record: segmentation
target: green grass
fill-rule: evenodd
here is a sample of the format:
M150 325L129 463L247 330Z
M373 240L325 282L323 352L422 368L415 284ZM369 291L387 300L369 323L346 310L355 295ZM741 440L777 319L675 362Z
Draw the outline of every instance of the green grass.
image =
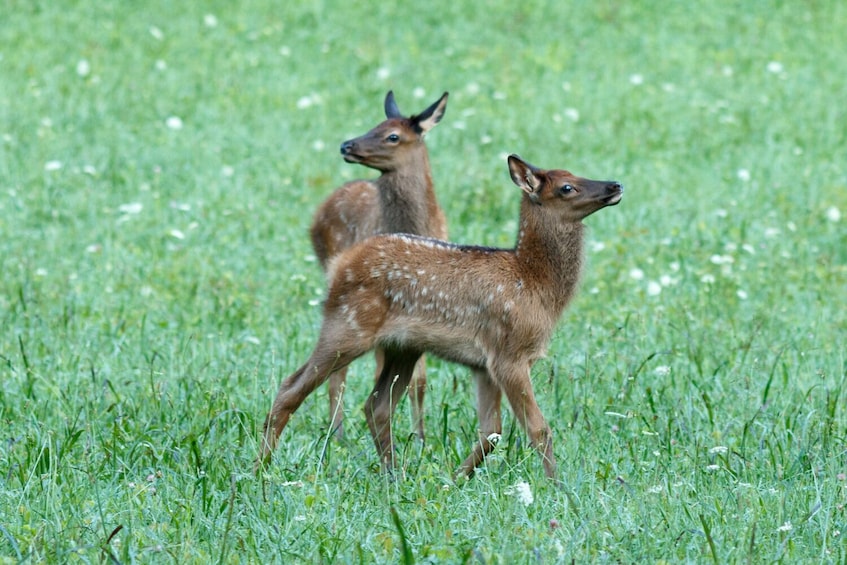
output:
M350 2L27 2L3 0L0 11L0 562L234 563L239 562L717 562L844 562L847 557L847 355L847 112L847 5L836 0L805 2L521 2L483 8L477 2L377 3L367 9ZM377 124L388 88L406 113L419 111L449 90L446 118L428 137L435 182L455 241L507 246L515 239L518 192L508 179L504 154L515 152L535 164L623 182L627 190L622 204L591 217L584 284L532 374L539 402L552 427L563 487L550 484L510 413L505 415L503 441L475 479L457 485L450 478L476 434L473 388L466 369L431 360L425 448L411 441L407 402L396 413L402 468L393 479L377 472L377 459L360 409L372 383L372 360L355 363L348 382L346 442L327 441L327 390L321 389L299 409L264 477L250 473L262 422L279 382L307 357L317 332L324 283L306 237L312 212L337 184L374 173L341 162L337 144ZM520 480L529 483L535 501L526 507L509 490Z

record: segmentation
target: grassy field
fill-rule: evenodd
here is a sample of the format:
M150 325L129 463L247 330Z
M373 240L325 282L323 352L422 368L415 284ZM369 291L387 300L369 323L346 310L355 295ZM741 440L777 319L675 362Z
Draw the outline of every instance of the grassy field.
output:
M380 2L368 7L339 2L0 1L0 563L206 563L379 562L514 563L843 562L847 559L847 149L847 4L839 1L643 2ZM336 147L382 120L382 99L391 88L403 112L418 112L449 90L447 114L428 139L436 186L454 241L503 246L514 243L519 193L509 180L504 156L513 152L540 166L622 181L627 191L621 204L590 217L583 285L532 377L540 404L552 427L563 486L552 484L507 411L502 442L475 479L457 484L450 478L476 436L474 389L467 369L431 359L425 447L412 440L407 401L396 412L402 467L393 480L382 474L360 409L372 385L372 360L350 368L346 441L328 440L326 387L307 400L285 431L273 463L260 478L251 473L261 424L280 380L306 360L317 333L324 282L306 236L312 213L336 185L374 172L342 162Z

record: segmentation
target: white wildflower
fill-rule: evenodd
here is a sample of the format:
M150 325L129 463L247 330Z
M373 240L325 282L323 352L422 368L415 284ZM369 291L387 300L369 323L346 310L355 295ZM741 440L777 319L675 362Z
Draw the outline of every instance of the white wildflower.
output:
M792 531L793 527L790 521L786 521L784 524L777 528L777 531L782 532L787 532Z
M751 174L749 170L744 168L742 168L737 171L737 178L743 182L747 182L751 180Z
M662 286L659 282L653 281L649 281L647 287L647 292L648 296L658 296L662 291Z
M524 481L519 481L512 486L507 488L505 492L508 495L517 497L520 502L527 506L533 503L534 497L529 484Z
M714 212L717 217L724 218L728 216L728 213L726 209L718 209Z
M725 446L714 446L716 447L712 447L709 451L710 454L724 454L728 452L728 448Z
M839 209L835 206L831 206L826 209L825 214L826 219L832 222L839 222L841 219L841 213Z
M183 128L183 122L181 118L177 116L171 116L167 118L165 123L168 128L174 130L179 130Z
M123 204L118 206L118 209L121 213L129 215L135 215L141 212L143 208L143 204L138 202L133 202L131 203Z
M90 74L91 68L89 61L85 59L78 60L76 67L76 72L78 76L82 77L86 77Z
M169 231L169 235L174 238L180 240L184 240L185 238L185 234L180 230L176 229L172 229Z
M638 268L634 268L629 271L629 275L631 279L638 280L642 280L644 277L644 271Z
M706 472L714 472L720 469L720 466L715 464L710 464L705 467Z
M664 365L660 365L662 366L658 366L654 369L654 373L658 376L666 376L670 374L671 370L670 366Z
M742 300L746 300L748 298L748 294L745 290L739 289L736 294L738 298Z
M203 22L206 27L212 28L217 27L218 23L217 17L212 14L206 14L203 18Z
M417 99L421 99L425 97L426 93L425 89L423 87L417 86L419 87L414 88L412 93L413 97Z
M150 35L155 39L160 41L164 38L164 34L162 30L155 26L150 26L149 31Z
M772 238L777 236L782 232L777 228L773 227L769 227L764 230L764 236L767 238Z
M574 122L578 121L580 117L579 111L575 108L569 107L564 110L564 113L567 118Z
M663 492L663 486L661 485L654 485L656 486L649 487L647 490L648 493L653 494L659 494Z
M325 143L321 140L317 140L312 143L313 150L318 151L323 151L325 148Z
M389 78L391 73L390 71L391 70L386 67L382 67L377 70L376 74L378 79L383 80L385 80Z
M714 283L716 279L715 279L714 275L710 274L705 274L700 278L700 282L704 283L705 284L710 284Z
M59 170L63 167L63 162L56 160L52 160L47 162L46 162L44 166L44 170L49 172Z
M604 242L600 241L593 241L590 245L592 251L595 252L599 252L605 249L606 245Z
M644 79L643 75L639 74L634 74L630 75L629 80L632 85L639 85L643 84L644 80Z
M783 64L777 61L772 61L767 64L767 71L774 74L778 74L783 72L784 68Z
M163 71L167 69L167 65L166 61L159 59L154 64L154 68L158 71Z
M221 169L221 175L225 177L231 177L233 176L235 171L233 166L228 165L224 165Z

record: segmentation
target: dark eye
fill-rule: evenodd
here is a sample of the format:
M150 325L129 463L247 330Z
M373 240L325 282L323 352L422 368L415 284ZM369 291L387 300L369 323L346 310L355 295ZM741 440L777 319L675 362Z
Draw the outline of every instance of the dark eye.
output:
M394 133L392 133L385 139L390 142L395 143L400 141L400 138L398 134Z
M560 192L563 194L567 194L573 191L574 190L573 186L569 184L565 184L560 188Z

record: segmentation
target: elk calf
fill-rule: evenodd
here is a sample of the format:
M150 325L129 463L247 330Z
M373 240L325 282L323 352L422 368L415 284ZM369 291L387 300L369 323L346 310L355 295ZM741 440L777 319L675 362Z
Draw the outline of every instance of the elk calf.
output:
M345 161L364 165L382 172L378 179L351 181L336 189L316 212L310 232L313 248L322 268L326 269L330 260L346 249L370 236L382 233L406 233L446 239L447 231L445 216L435 197L428 154L424 139L425 134L439 123L446 109L447 93L418 115L404 117L396 104L393 93L389 91L385 99L384 108L387 119L362 136L343 142L340 149ZM346 378L346 367L336 369L330 377L330 406L331 428L339 437L343 435L343 394ZM424 362L421 358L412 380L410 390L415 428L420 439L424 437L423 408L426 379ZM383 358L382 351L376 347L377 377L381 372Z
M494 446L488 438L501 432L501 397L504 392L515 416L541 454L546 475L554 478L556 470L551 431L536 403L530 379L530 368L545 352L554 326L576 290L582 262L583 219L603 207L618 204L624 190L618 182L587 180L562 170L541 170L512 155L508 160L512 180L523 191L518 237L514 249L461 246L426 238L404 235L381 235L346 250L330 266L331 282L324 308L324 318L317 344L308 362L283 381L266 420L257 467L268 459L293 412L326 377L375 347L383 348L384 360L377 382L365 405L365 416L383 465L393 465L393 443L389 420L411 377L414 366L424 351L470 367L475 377L478 395L479 439L459 471L469 476Z

